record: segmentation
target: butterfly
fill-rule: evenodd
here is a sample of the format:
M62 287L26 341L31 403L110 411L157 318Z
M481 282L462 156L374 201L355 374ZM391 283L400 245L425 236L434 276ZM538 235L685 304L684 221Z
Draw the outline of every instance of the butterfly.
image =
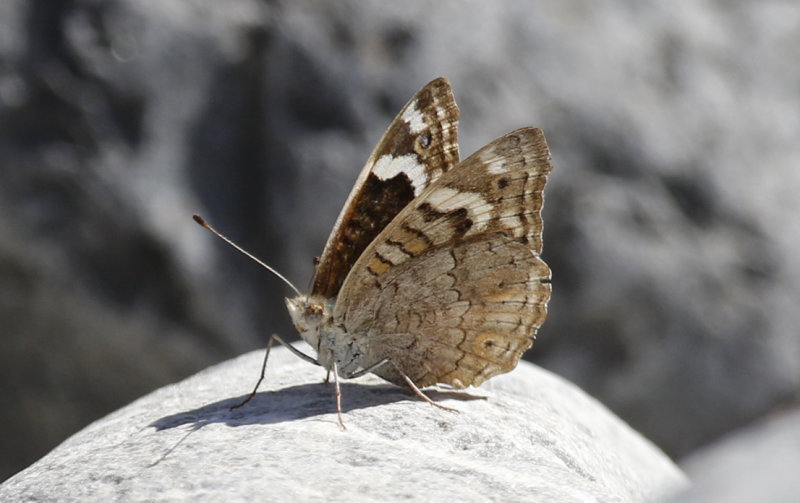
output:
M273 335L270 339L258 385L240 407L254 396L263 377L273 339L283 343L299 356L334 374L339 425L344 428L338 379L372 373L392 383L408 386L425 401L446 409L430 399L419 389L439 383L458 388L481 385L487 379L514 369L544 321L551 292L551 271L541 258L543 190L551 167L551 156L541 129L529 127L515 130L489 143L464 160L459 162L457 131L459 112L448 80L439 77L422 88L393 120L362 169L315 266L311 291L285 299L290 316L301 337L317 352L314 359ZM194 219L213 231L199 216Z

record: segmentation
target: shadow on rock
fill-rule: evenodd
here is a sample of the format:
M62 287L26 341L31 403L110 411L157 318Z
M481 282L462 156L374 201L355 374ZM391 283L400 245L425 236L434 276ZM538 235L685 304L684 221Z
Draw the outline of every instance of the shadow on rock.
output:
M246 396L227 399L209 404L199 408L163 417L150 424L159 431L192 424L195 430L208 424L224 423L232 427L255 424L272 424L336 413L336 407L333 384L304 384L284 388L279 390L257 393L250 402L240 408L233 410L229 408L242 402ZM349 383L340 384L342 396L342 413L407 400L420 401L410 391L390 384L368 385ZM461 391L425 390L426 395L433 400L453 399L462 401L481 400L486 397L472 395Z

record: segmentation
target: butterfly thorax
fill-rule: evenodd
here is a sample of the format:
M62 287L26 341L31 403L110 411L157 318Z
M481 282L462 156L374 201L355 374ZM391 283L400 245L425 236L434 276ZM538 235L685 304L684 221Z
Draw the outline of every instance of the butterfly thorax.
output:
M349 335L343 326L335 322L332 314L335 300L317 295L301 295L290 299L286 298L286 304L291 318L302 339L317 351L317 359L321 366L328 370L333 370L333 364L335 360L339 375L345 377L360 369L362 357L362 353L357 346L353 337Z

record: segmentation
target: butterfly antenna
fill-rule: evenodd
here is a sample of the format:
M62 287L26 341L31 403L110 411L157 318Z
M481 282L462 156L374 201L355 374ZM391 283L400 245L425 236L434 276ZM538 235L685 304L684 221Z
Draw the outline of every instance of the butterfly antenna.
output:
M276 270L244 249L222 234L205 221L203 218L194 213L193 217L194 221L221 239L265 268L271 272L287 284L291 288L295 291L298 296L302 295L300 291L286 278Z

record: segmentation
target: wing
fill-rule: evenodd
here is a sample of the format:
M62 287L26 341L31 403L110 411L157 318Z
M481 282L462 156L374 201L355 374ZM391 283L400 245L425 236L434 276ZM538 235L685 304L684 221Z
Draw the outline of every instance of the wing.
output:
M551 290L549 269L541 259L541 210L546 176L551 171L550 156L542 131L526 127L508 134L484 147L430 185L384 229L354 265L339 294L333 315L355 337L368 365L387 357L420 387L439 382L461 387L479 384L494 375L514 369L524 351L530 347L539 326L543 323ZM392 382L403 383L392 365L383 365L375 373Z
M312 294L331 298L335 297L352 266L364 250L398 213L427 187L458 162L457 125L459 114L449 83L446 78L438 78L425 86L409 101L390 125L363 168L335 224L315 269Z

